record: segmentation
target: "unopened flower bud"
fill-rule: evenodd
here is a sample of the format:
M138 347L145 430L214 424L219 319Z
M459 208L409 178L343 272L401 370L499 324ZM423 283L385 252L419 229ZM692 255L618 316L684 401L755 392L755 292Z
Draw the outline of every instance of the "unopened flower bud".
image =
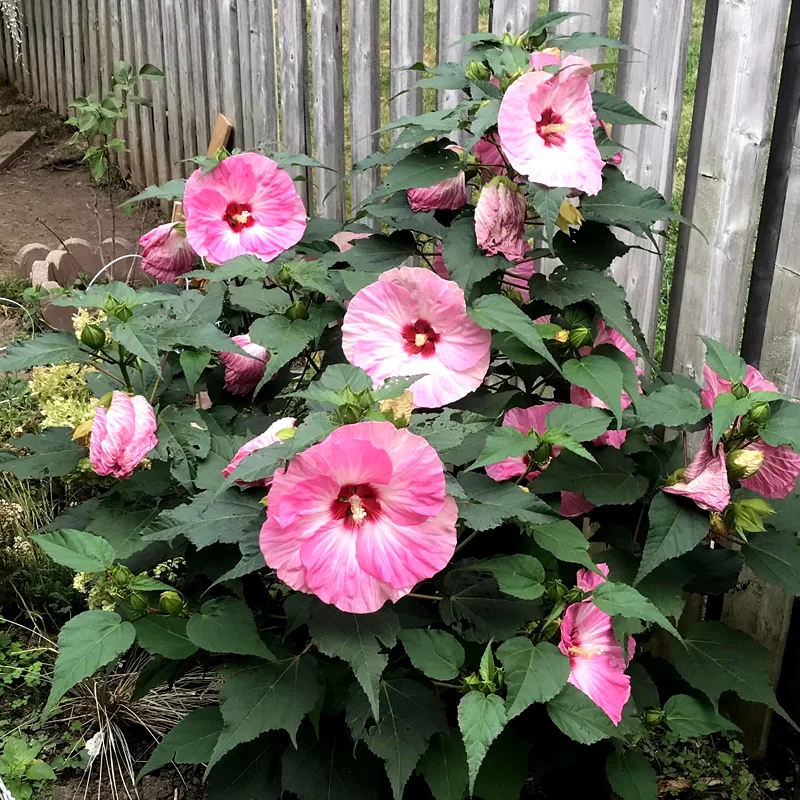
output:
M531 454L531 461L535 464L539 465L544 464L550 459L552 452L552 446L546 442L541 442Z
M346 403L339 406L338 414L343 424L352 424L361 421L362 411L359 405L350 403Z
M309 313L304 303L300 300L296 300L285 312L285 316L290 320L305 320L309 318Z
M593 337L590 329L582 326L573 328L569 333L569 342L572 347L576 349L587 345L591 345Z
M729 475L735 479L742 480L751 477L757 473L763 464L764 459L764 455L762 451L755 449L742 449L731 451L726 458L726 463Z
M132 572L124 565L119 564L114 566L111 572L113 581L119 586L123 587L129 584L133 577Z
M482 61L472 61L467 64L466 73L467 77L474 81L487 81L491 75L488 68Z
M665 715L663 710L652 708L645 711L645 722L648 726L655 727L661 724Z
M162 613L177 617L182 616L185 612L185 604L179 593L175 591L165 591L160 595L159 602L159 609Z
M507 31L502 35L501 43L505 45L516 45L516 37L512 34Z
M93 350L97 351L103 348L106 342L106 334L104 330L98 326L93 324L88 324L82 329L80 337L81 343Z
M547 598L554 602L562 601L566 596L568 592L567 588L560 580L556 579L546 584L546 594Z
M709 529L712 534L727 536L728 532L728 529L722 517L722 515L716 512L711 512L709 519Z
M736 399L743 399L749 395L750 391L748 387L740 381L738 381L733 384L731 388L731 392Z
M564 319L572 329L579 327L591 328L594 318L593 313L587 308L580 304L575 304L565 308L562 315Z
M276 283L280 286L288 286L292 284L293 280L291 270L286 263L279 268L276 278Z
M679 468L666 478L665 482L665 486L673 486L681 482L683 478L685 472L685 468Z
M147 594L143 592L132 592L128 599L128 603L132 609L136 612L142 613L148 611L149 605Z
M760 427L766 424L771 419L771 410L768 402L760 402L755 404L749 413L748 416L751 422L755 424L756 427Z
M129 321L133 315L133 309L125 302L119 300L111 296L109 296L105 304L104 309L106 313L117 318L123 323Z

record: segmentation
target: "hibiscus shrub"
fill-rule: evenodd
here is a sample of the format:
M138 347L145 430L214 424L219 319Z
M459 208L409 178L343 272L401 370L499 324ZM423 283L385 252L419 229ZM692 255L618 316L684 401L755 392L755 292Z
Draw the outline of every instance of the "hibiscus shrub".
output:
M552 797L575 780L624 797L656 797L656 775L635 744L658 728L689 737L734 727L718 710L727 691L782 712L766 674L767 653L743 633L710 619L676 630L686 592L720 596L735 586L743 567L795 594L800 567L794 480L800 470L800 409L741 359L709 339L703 389L691 379L658 371L609 267L630 249L612 230L650 238L654 222L678 217L659 194L624 179L609 125L647 123L627 102L588 88L593 66L570 52L596 43L592 35L555 36L547 30L562 14L543 17L521 38L476 34L464 63L432 67L420 86L463 90L458 105L391 123L395 145L355 166L354 173L382 167L384 179L351 223L307 218L286 168L309 159L241 152L203 163L185 185L185 223L143 239L143 264L162 284L135 289L117 282L59 294L52 302L92 311L79 336L52 332L12 346L2 364L6 372L62 362L82 364L97 405L93 424L23 436L1 455L3 468L25 478L67 475L88 455L102 490L35 537L44 551L97 585L94 607L64 625L47 712L85 677L141 648L153 656L135 688L138 695L198 664L218 674L219 705L190 712L159 744L143 773L172 761L207 764L211 798L412 798L504 800L537 791ZM655 633L669 640L673 667L646 651ZM154 564L186 564L168 584ZM176 182L145 196L174 196Z

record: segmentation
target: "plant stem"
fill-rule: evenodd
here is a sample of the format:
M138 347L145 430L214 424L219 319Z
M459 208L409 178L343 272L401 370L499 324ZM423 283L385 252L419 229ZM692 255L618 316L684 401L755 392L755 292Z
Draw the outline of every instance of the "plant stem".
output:
M124 386L124 382L120 378L97 365L93 365L93 368L102 373L113 379L119 383Z
M438 602L443 600L445 598L438 596L423 594L414 593L410 593L406 596L418 599L425 600L429 600Z
M125 348L121 348L120 357L118 364L127 389L133 393L134 389L130 378L122 351Z
M479 531L474 531L457 545L454 552L456 553L469 543L473 538L478 535Z
M161 365L160 370L156 378L153 389L151 393L149 401L151 405L152 405L155 398L156 392L160 384L161 377L164 370L169 353L165 353ZM143 392L144 390L144 384L143 386Z

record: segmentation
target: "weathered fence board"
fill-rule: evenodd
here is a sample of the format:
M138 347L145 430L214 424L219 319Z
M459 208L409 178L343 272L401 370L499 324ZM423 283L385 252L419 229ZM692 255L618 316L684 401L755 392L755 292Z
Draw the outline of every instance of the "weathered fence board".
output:
M453 45L459 38L478 30L479 14L479 5L478 0L438 0L437 63L452 62L460 62L470 47L469 43ZM438 93L438 108L449 108L455 106L463 96L462 90L445 89Z
M97 0L97 25L98 47L99 89L101 96L110 90L113 71L113 65L115 58L110 45L111 35L110 37L109 0Z
M188 39L189 55L191 59L192 85L191 89L194 101L195 133L194 152L198 154L204 154L207 148L211 124L209 120L208 99L208 79L203 30L204 24L202 0L189 0L188 21L188 30L184 33ZM162 65L160 61L155 63L157 67Z
M109 18L109 28L111 52L118 61L126 50L123 45L122 14L121 5L123 0L109 0L108 14ZM120 172L123 176L130 174L130 165L129 152L120 152L117 157L117 161ZM121 121L116 127L115 131L117 136L124 139L130 147L136 143L129 141L127 121ZM135 113L133 108L130 113Z
M128 123L125 132L130 151L129 156L129 169L134 182L140 183L144 180L145 172L143 166L143 127L139 109L134 106L129 108ZM122 46L127 60L135 62L135 46L136 28L141 29L138 19L134 19L130 3L125 0L121 0L120 17ZM104 87L103 91L107 91L109 87Z
M252 84L251 68L250 13L250 5L244 0L239 0L235 7L236 11L236 33L238 45L240 90L239 91L243 126L241 132L240 145L249 150L255 146L255 140L253 120L253 96L250 88Z
M70 6L69 2L63 2L60 6L59 10L61 14L61 26L63 37L63 47L64 69L63 85L66 103L65 113L69 114L70 110L68 106L76 96L75 85L73 50L72 35L72 23L70 13Z
M34 0L34 9L32 29L34 33L36 42L36 52L38 83L38 90L36 98L40 103L47 104L47 85L45 55L45 40L42 34L43 30L43 0Z
M99 28L97 6L98 0L87 0L86 11L86 22L88 29L86 33L88 48L88 57L87 91L97 95L101 92L100 79L98 26ZM50 0L45 0L46 4Z
M22 70L23 72L23 90L26 95L33 96L33 82L30 43L31 34L29 27L28 15L31 5L29 0L22 0L20 7L20 13L22 14L21 25ZM67 11L65 6L65 16Z
M312 73L314 77L313 111L315 150L315 157L331 170L316 170L316 210L321 216L335 218L343 220L345 215L345 187L343 181L345 166L344 139L344 105L341 20L342 16L341 0L311 0Z
M419 78L419 73L405 69L424 59L424 0L391 0L390 26L390 116L393 121L408 115L415 115L422 112L423 104L422 89L413 89Z
M181 125L182 109L180 86L178 75L177 42L177 32L175 24L175 0L162 0L163 70L173 78L166 82L167 108L167 127L169 162L169 177L180 177L183 173L183 166L179 162L185 157L182 145L182 129Z
M560 33L566 35L582 30L592 30L603 36L608 32L609 0L550 0L550 11L580 12L581 16L572 17L567 19L558 26L556 30ZM580 55L593 64L605 63L605 48L590 48L581 51ZM598 73L594 76L593 83L594 88L600 88L602 84L602 73ZM652 3L647 3L647 12L651 13ZM633 6L641 6L641 2L634 2ZM676 0L672 5L678 5Z
M69 0L70 7L71 29L70 39L72 48L73 62L74 92L74 96L85 96L86 88L84 66L86 60L84 48L85 43L82 36L81 7L81 0Z
M237 0L219 0L219 30L221 54L220 77L221 106L218 111L224 113L234 125L234 141L237 146L246 147L246 139L242 100L242 80L240 68L240 62L237 11Z
M279 141L279 115L277 93L275 35L274 24L274 0L248 0L250 19L250 63L251 91L253 99L253 123L255 144L269 143L276 149Z
M166 103L167 95L166 87L168 80L163 83L156 83L151 87L152 93L153 140L155 156L155 168L159 183L163 183L171 177L169 163L166 129L167 107ZM160 0L146 0L147 17L152 22L146 28L147 37L146 48L147 60L160 68L164 69L164 59L162 39L162 13Z
M537 12L537 0L496 0L493 6L491 28L492 32L499 34L507 32L519 35L529 27Z
M628 149L623 154L623 170L627 178L647 187L654 187L669 200L671 198L682 105L692 7L692 0L655 0L650 4L632 3L624 5L621 37L632 49L620 51L616 92L657 124L650 126L620 126L614 129L614 138ZM615 270L615 277L627 290L629 302L649 343L653 343L657 328L662 276L663 257L641 250L632 250ZM633 243L634 236L625 240Z
M194 55L191 50L189 31L189 20L186 6L184 2L176 2L174 7L177 48L178 72L175 77L179 84L181 103L182 159L189 158L197 154L195 149L197 145L196 128L196 121L193 65ZM182 172L187 175L194 165L186 163L182 165Z

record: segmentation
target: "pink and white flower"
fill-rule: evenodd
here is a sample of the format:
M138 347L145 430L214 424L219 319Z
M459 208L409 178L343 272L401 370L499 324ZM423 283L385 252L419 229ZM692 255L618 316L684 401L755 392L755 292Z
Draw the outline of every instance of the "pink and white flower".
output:
M706 388L701 391L701 399L703 406L712 411L716 397L720 394L730 393L732 389L732 383L719 375L706 364L704 368L704 377ZM755 367L748 365L742 383L752 392L759 392L764 391L779 392L778 387L773 383L765 378Z
M625 656L614 635L611 617L596 607L590 600L569 605L563 618L559 648L563 654L569 657L571 670L568 681L586 695L601 709L606 713L616 726L621 722L623 709L630 697L630 677L625 674L626 666ZM588 570L579 570L577 578L577 586L586 592L592 591L606 579ZM632 636L628 638L628 661L633 655L636 645ZM605 564L597 564L598 568L607 576L609 567Z
M280 432L295 428L296 418L290 417L279 419L268 427L266 431L242 445L231 461L222 471L223 477L227 479L245 458L252 453L281 441ZM251 482L236 480L236 484L243 487L269 487L273 480L271 476L267 478Z
M494 135L482 137L475 145L473 149L474 156L479 162L481 166L481 170L484 175L484 180L489 180L494 176L506 176L508 173L502 153L502 145L498 134L492 134Z
M524 475L527 480L532 480L538 476L551 460L559 455L563 448L553 445L547 464L536 466L528 456L510 457L499 463L485 466L487 475L498 482L517 478ZM547 431L546 418L550 412L561 405L560 403L544 403L527 409L513 408L505 413L502 424L513 427L527 435L531 430L542 436ZM561 495L561 505L560 514L565 517L581 516L595 507L579 493L563 491Z
M505 270L502 286L503 289L518 291L524 302L530 301L529 280L536 271L536 260L530 259L520 262L514 266Z
M263 378L270 355L267 349L253 342L247 333L232 337L232 341L250 356L227 352L219 354L220 361L225 365L225 389L233 394L245 395L254 389Z
M267 262L294 245L302 238L306 228L306 211L290 175L269 158L255 153L241 153L227 158L205 175L201 169L196 170L187 181L184 197L187 237L195 252L219 265L239 255L252 254Z
M178 223L167 223L157 227L142 236L139 241L142 252L141 268L159 282L172 282L185 273L191 271L196 255L184 234L176 227Z
M490 257L499 253L511 260L522 260L526 248L525 235L525 221L527 206L524 196L516 185L506 177L500 176L494 178L481 189L475 212L475 227L477 243Z
M589 83L593 68L583 59L570 55L563 61L561 70L557 75L535 70L520 76L507 90L501 102L498 118L498 129L506 157L512 167L533 182L552 187L566 187L594 195L601 190L604 162L595 143L593 129L596 122Z
M731 499L724 447L719 442L715 451L713 447L713 430L709 427L706 432L700 448L692 461L686 469L680 481L663 489L666 493L690 498L700 509L721 513L729 504Z
M396 602L421 581L432 577L446 566L455 551L457 507L453 498L445 494L444 468L435 450L421 437L386 422L363 422L338 428L327 439L293 458L287 470L276 472L270 493L267 519L261 530L260 545L267 564L293 589L312 594L348 613L373 613L387 601Z
M390 377L424 375L410 387L416 407L436 408L458 400L478 388L486 375L490 361L491 334L474 323L467 313L463 290L453 281L444 280L432 271L419 268L402 267L382 273L377 281L360 290L351 300L343 321L342 340L344 355L350 363L363 369L369 374L376 386Z
M361 239L369 238L372 234L368 233L347 231L341 231L331 236L330 241L336 245L340 252L345 252L349 250L354 246L354 242Z
M446 179L428 187L411 189L407 190L407 196L410 208L415 212L435 211L439 209L446 210L457 210L463 207L467 201L466 179L464 171L460 170L455 177ZM463 149L455 145L451 145L446 148L460 154Z
M120 479L128 478L150 450L159 443L156 435L157 421L152 407L145 397L137 395L132 397L122 392L114 391L108 409L98 405L95 410L90 439L90 462L97 475L111 475Z

